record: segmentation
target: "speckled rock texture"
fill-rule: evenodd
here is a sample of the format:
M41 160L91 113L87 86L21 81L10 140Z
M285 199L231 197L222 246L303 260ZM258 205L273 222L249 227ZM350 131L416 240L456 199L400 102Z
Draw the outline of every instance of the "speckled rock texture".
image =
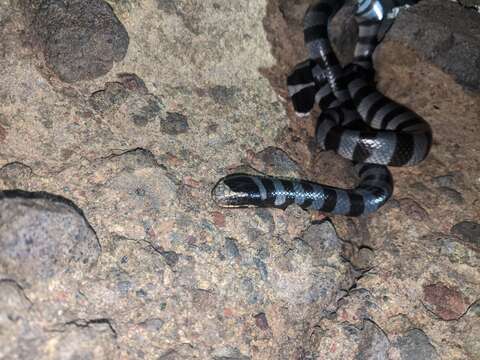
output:
M31 36L39 42L38 46L42 51L46 65L61 79L66 82L72 82L91 79L104 75L110 71L114 61L118 62L123 59L127 51L129 39L127 31L115 15L109 4L103 0L30 0L26 2L25 11L28 17L32 19L32 24L30 28Z
M309 214L294 206L285 211L266 209L219 209L211 200L210 191L219 178L234 171L301 177L337 186L350 186L355 182L350 163L329 152L319 151L313 140L315 119L297 119L286 97L285 77L292 66L305 58L301 19L310 0L201 1L181 0L111 0L103 6L111 25L97 24L106 37L81 59L85 77L66 66L55 72L32 33L32 17L24 10L32 1L0 0L0 66L3 70L0 91L0 277L0 359L213 359L218 360L409 359L479 359L480 313L479 233L480 221L480 151L479 134L480 94L475 70L478 48L480 13L447 0L425 0L401 13L375 55L378 86L384 93L418 112L433 126L434 142L430 156L417 167L392 169L396 184L394 196L379 212L360 219ZM332 36L343 60L348 61L356 35L347 7L332 23ZM118 48L112 45L116 38L112 29L121 23L128 35ZM90 67L89 57L101 53L102 64ZM87 15L100 1L81 2ZM48 1L46 7L68 2Z
M96 261L100 252L100 246L93 230L83 216L82 212L72 203L65 199L42 193L33 193L14 191L0 192L0 251L2 255L0 271L4 277L14 278L18 276L24 281L32 283L37 280L50 278L58 274L69 273L91 267Z

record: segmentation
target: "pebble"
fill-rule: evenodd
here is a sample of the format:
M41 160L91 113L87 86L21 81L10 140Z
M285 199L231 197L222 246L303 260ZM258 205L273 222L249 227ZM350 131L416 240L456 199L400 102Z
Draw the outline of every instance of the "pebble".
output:
M133 122L135 126L140 127L144 127L151 123L155 121L162 111L164 106L161 100L157 97L151 94L147 94L138 96L140 95L133 96L129 99L128 104L128 115L129 119Z
M130 91L135 92L146 95L148 92L148 90L146 86L144 81L137 75L133 73L121 73L117 75L117 76L124 86L124 87Z
M240 257L240 253L238 248L236 240L232 238L226 238L224 248L225 246L225 252L228 258L235 258Z
M122 104L126 100L128 96L128 92L124 85L120 83L116 82L110 82L105 84L105 89L94 92L89 98L89 102L93 109L100 112L105 112L114 107Z
M221 85L216 85L218 86L211 87L208 89L208 93L211 98L217 103L223 105L231 104L234 101L237 94L240 90L238 87L229 87Z
M162 328L164 324L164 322L162 319L156 318L152 318L146 320L139 324L143 327L143 328L149 331L155 332L159 332Z
M185 133L189 130L189 126L188 121L186 116L180 113L172 112L168 112L166 118L161 120L161 132L171 135L176 135L180 134Z
M420 222L421 221L426 221L430 218L426 210L416 201L410 198L404 198L399 200L400 207L403 212L408 216L413 219Z
M470 221L463 221L456 224L451 228L451 233L455 235L459 235L463 240L475 245L480 246L480 224L476 222Z
M267 318L265 314L265 313L261 312L263 313L259 313L254 316L256 325L261 329L264 330L268 330L269 328L269 326Z
M438 176L437 176L432 179L434 184L438 186L439 187L445 187L456 188L457 184L463 176L462 177L462 173L458 172L452 172L444 175Z
M449 187L443 186L438 188L438 191L443 195L450 201L455 204L461 205L465 202L463 197L461 193L454 189Z
M461 317L467 309L469 305L468 299L458 290L443 284L433 284L424 286L423 290L424 302L427 307L440 318L444 320L455 320Z
M20 183L29 179L33 174L31 168L19 162L13 162L7 164L0 168L0 180L3 180L6 186L13 188L17 188Z
M179 255L175 252L171 251L162 251L161 254L168 266L173 267L176 265L179 259Z

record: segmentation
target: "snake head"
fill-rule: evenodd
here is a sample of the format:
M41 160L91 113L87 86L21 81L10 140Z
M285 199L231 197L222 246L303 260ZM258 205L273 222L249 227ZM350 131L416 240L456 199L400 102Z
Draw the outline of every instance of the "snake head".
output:
M242 174L233 174L225 177L218 181L212 191L212 197L216 204L222 207L248 207L257 205L261 200L261 198L258 187L250 175Z

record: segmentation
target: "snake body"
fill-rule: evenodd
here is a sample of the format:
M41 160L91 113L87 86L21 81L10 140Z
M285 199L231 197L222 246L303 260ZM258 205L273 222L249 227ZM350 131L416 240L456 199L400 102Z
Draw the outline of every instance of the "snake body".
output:
M230 207L243 207L248 206L285 208L294 202L303 208L350 216L358 216L376 211L389 199L393 191L393 181L387 166L416 165L429 154L432 138L430 125L414 112L380 93L376 88L373 81L374 73L372 57L379 40L379 32L387 11L382 1L376 0L358 0L355 16L359 29L359 34L352 63L342 68L328 39L328 24L337 11L344 5L344 1L332 0L320 0L308 8L304 20L304 40L309 53L309 59L297 65L287 79L288 92L296 112L301 116L307 116L316 104L322 111L318 119L316 131L316 141L324 150L332 150L345 158L352 160L360 181L355 189L341 189L301 180L290 180L273 177L242 174L229 175L219 181L211 193L219 206Z

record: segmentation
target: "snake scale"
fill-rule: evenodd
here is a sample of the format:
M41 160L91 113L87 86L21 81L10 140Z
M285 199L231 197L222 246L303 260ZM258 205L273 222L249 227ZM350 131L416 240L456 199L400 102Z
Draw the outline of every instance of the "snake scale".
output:
M380 40L380 32L389 10L387 0L356 0L355 19L358 25L358 40L356 44L352 64L342 67L336 56L328 37L328 26L332 18L346 2L337 0L319 0L309 7L304 18L304 37L310 58L296 65L287 79L288 92L298 116L307 116L316 104L322 109L316 127L316 143L326 150L331 150L352 161L360 182L354 189L342 189L302 180L295 180L245 174L231 174L220 180L212 191L213 200L222 207L243 207L247 206L285 208L293 202L302 208L350 216L358 216L374 212L389 199L393 191L393 180L387 166L399 166L414 165L422 161L428 154L433 140L430 125L414 112L380 93L374 85L373 53Z

